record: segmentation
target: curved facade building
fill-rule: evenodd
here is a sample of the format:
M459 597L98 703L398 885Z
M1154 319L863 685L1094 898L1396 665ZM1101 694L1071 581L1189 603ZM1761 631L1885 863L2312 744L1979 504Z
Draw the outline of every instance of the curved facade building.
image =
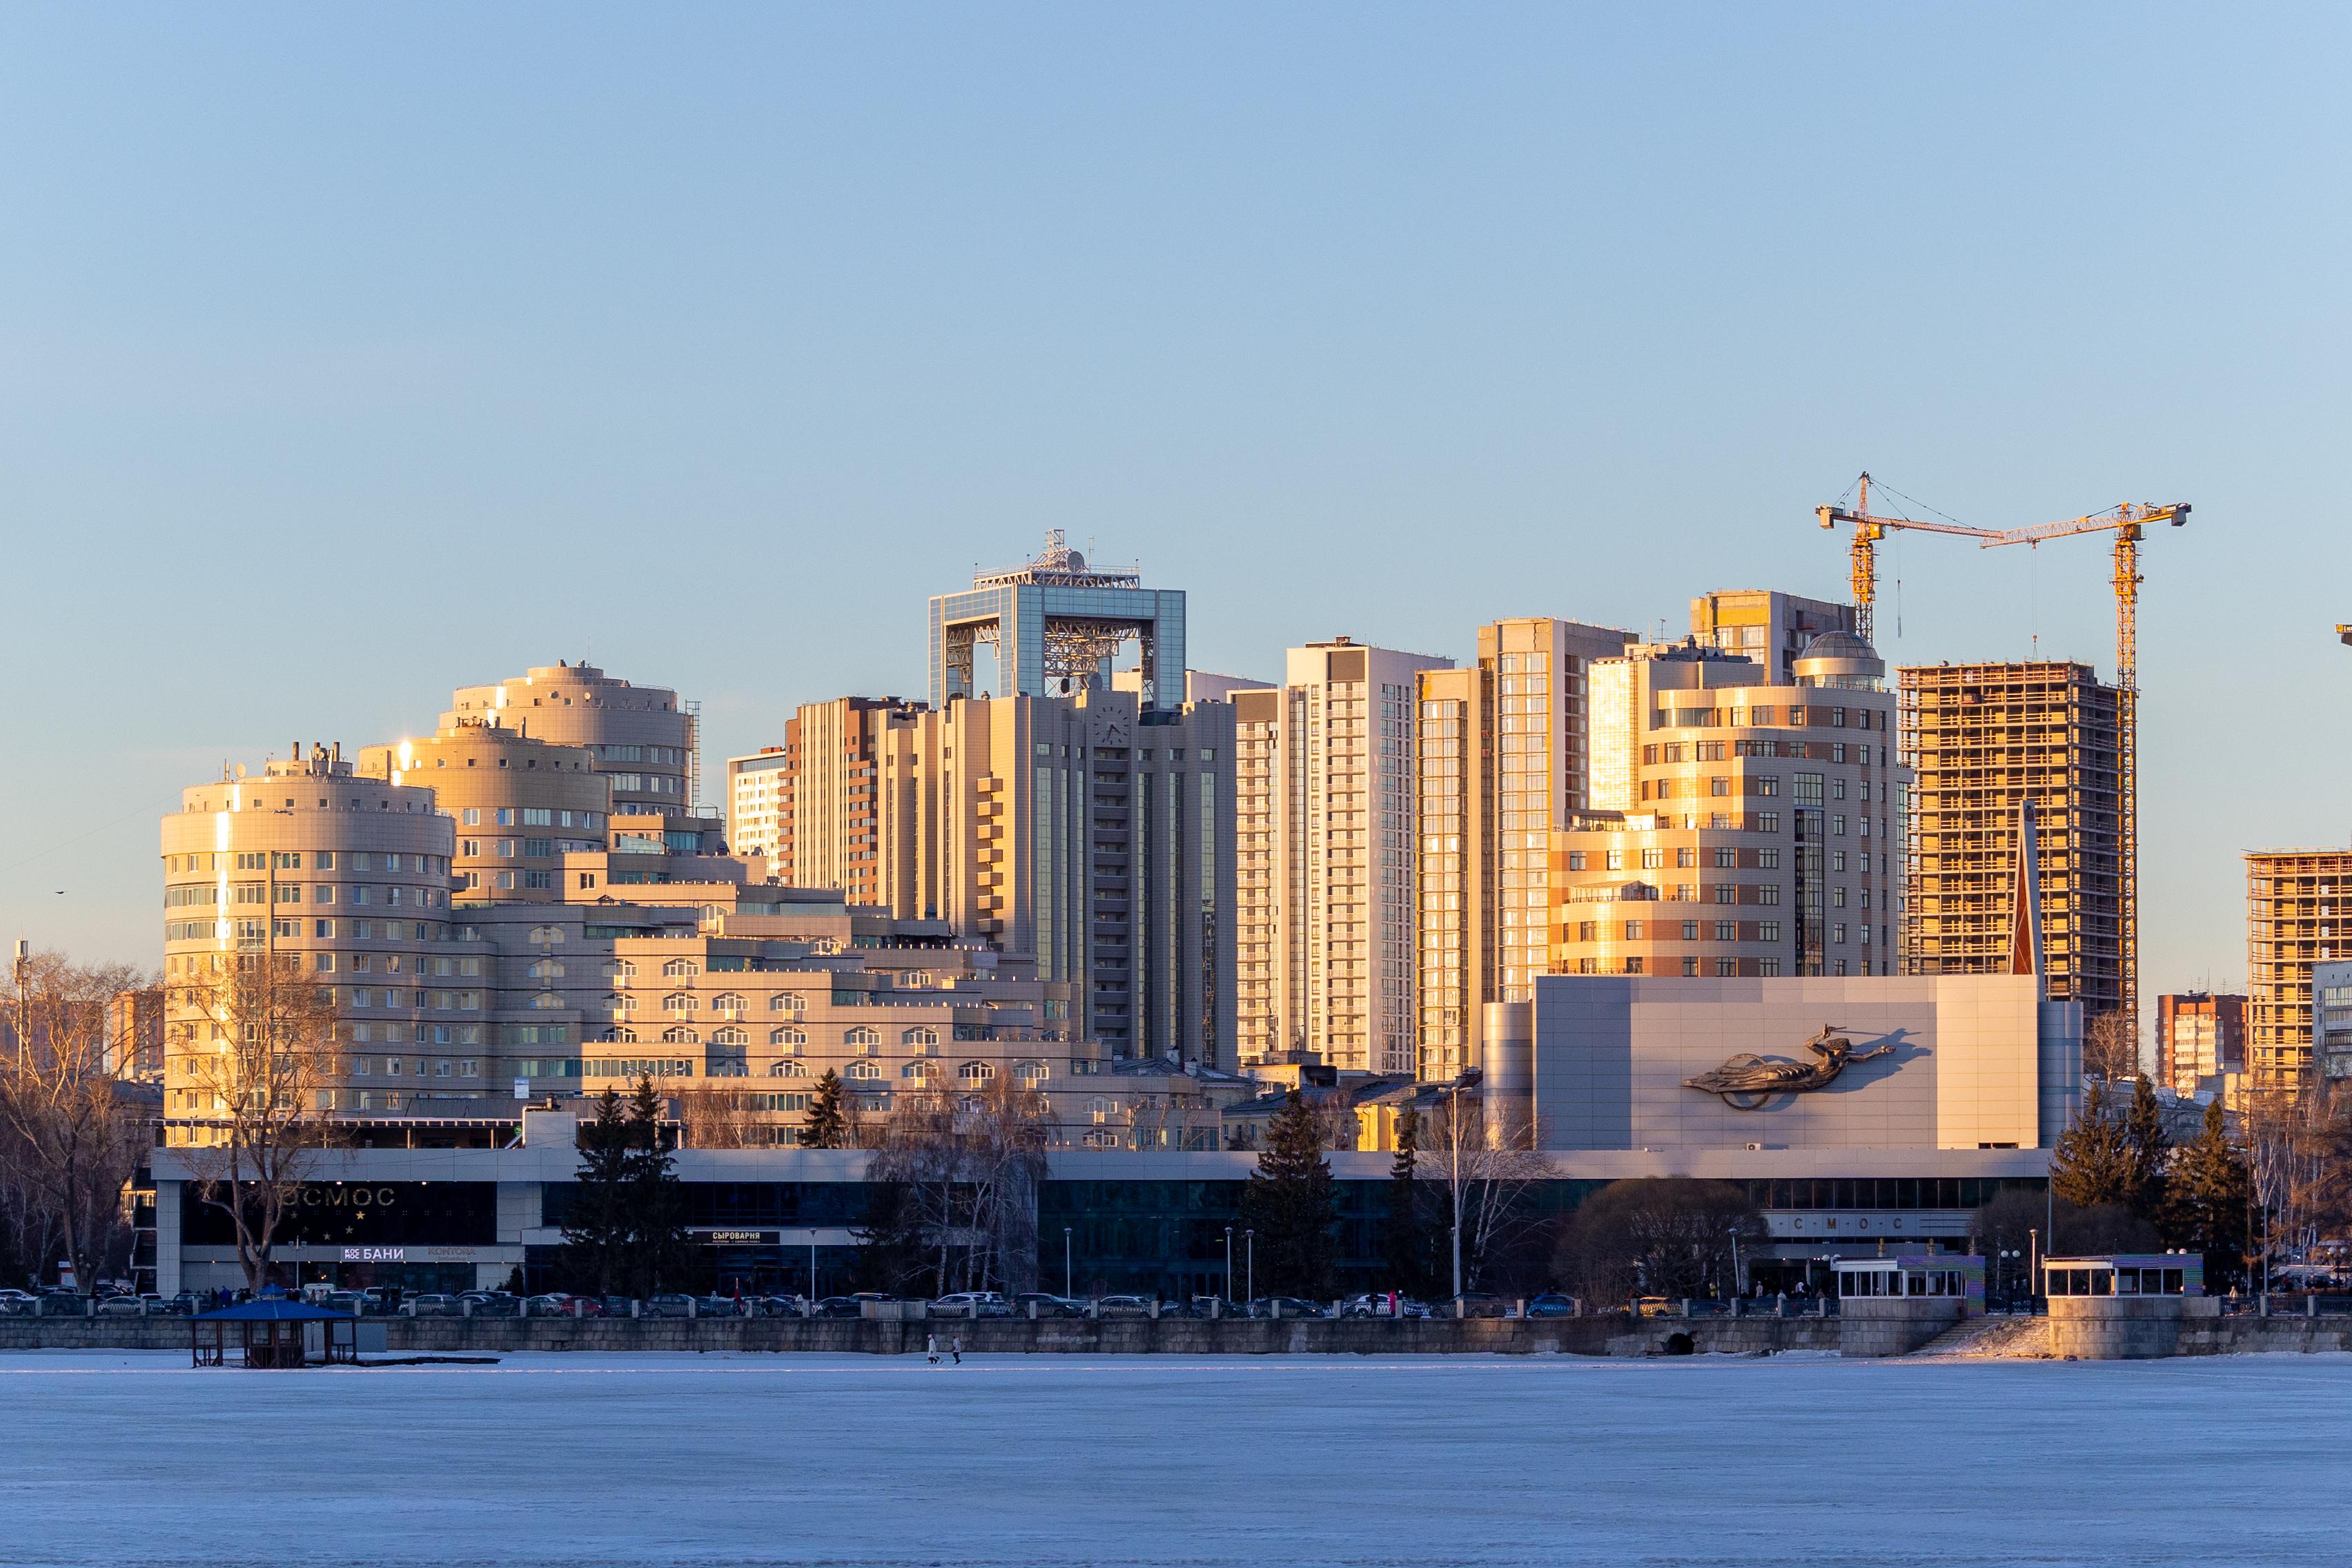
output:
M554 667L535 667L520 678L455 691L452 710L441 716L437 729L452 731L465 720L479 721L556 744L588 748L594 770L608 776L615 813L688 815L695 803L698 780L698 719L673 689L635 687L593 666L560 663Z
M209 1111L188 1068L215 1026L184 1002L187 985L255 960L291 962L333 991L354 1055L328 1110L405 1109L419 1093L484 1077L483 962L457 955L448 927L455 824L436 811L431 790L360 775L337 747L312 746L249 777L241 767L219 781L184 790L182 809L162 819L161 848L165 876L165 1079L167 1120L181 1141Z
M462 718L428 738L362 750L358 774L404 786L423 786L432 790L439 809L455 823L454 891L458 903L552 903L563 900L563 856L604 851L612 807L610 776L594 771L594 757L585 746L557 744L493 722L487 717Z

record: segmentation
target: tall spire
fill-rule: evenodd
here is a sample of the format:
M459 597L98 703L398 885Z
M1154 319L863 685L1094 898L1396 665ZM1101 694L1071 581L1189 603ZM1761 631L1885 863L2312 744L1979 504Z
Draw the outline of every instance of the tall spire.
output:
M2008 973L2040 976L2043 973L2042 927L2038 882L2038 840L2035 802L2030 797L2019 802L2015 857L2011 885L2012 912Z

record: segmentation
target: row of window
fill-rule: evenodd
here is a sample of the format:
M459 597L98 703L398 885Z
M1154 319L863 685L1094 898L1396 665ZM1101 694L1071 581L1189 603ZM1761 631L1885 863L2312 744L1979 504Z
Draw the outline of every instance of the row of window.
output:
M233 869L237 870L304 869L307 858L309 868L328 870L341 868L350 870L413 871L423 875L448 871L448 858L423 853L322 850L289 852L251 851L195 853L165 856L167 873L179 874Z

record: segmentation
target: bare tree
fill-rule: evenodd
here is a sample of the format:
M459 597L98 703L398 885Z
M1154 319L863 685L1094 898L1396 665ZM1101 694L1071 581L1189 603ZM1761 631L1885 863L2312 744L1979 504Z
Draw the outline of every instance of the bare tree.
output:
M2105 1013L2088 1021L2083 1047L2084 1073L2112 1083L2137 1076L2139 1070L2138 1041L2135 1022L2129 1014L2119 1010Z
M768 1140L761 1117L752 1109L754 1101L751 1091L707 1085L677 1089L672 1093L684 1131L684 1146L697 1149L730 1150L764 1146Z
M257 1289L267 1281L274 1249L299 1207L301 1184L332 1133L332 1090L345 1071L333 992L307 979L291 955L235 954L218 971L188 975L173 987L177 1036L165 1047L179 1058L173 1080L190 1086L184 1160L198 1199L229 1216L249 1287Z
M1037 1264L1036 1197L1045 1173L1045 1145L1050 1112L1044 1095L1000 1077L982 1091L952 1096L938 1091L903 1091L880 1126L868 1181L899 1187L907 1194L908 1220L931 1260L934 1295L955 1289L1024 1289L1034 1284Z
M1539 1123L1528 1114L1489 1107L1473 1086L1457 1085L1444 1091L1437 1108L1421 1118L1416 1175L1436 1186L1451 1233L1452 1291L1456 1296L1476 1284L1486 1263L1531 1220L1528 1200L1531 1188L1547 1175Z
M79 1291L88 1296L127 1232L124 1194L152 1139L150 1108L136 1089L117 1075L130 1054L117 1035L116 994L142 986L146 978L128 965L79 966L54 952L21 962L6 983L5 1004L15 1029L15 1048L0 1065L0 1160L27 1239L37 1236L64 1257Z

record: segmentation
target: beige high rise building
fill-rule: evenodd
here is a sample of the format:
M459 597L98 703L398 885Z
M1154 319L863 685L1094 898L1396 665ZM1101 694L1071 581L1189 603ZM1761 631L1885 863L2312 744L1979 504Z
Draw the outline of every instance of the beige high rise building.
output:
M211 1047L219 1023L186 1007L187 984L253 964L289 965L333 991L352 1055L341 1079L318 1090L327 1110L411 1110L420 1098L457 1097L487 1082L488 974L482 957L453 944L449 922L456 825L437 810L430 789L360 776L336 748L312 746L249 776L241 767L216 782L184 790L181 810L162 818L161 847L164 874L164 1077L167 1136L176 1142L203 1138L215 1088L197 1059ZM387 1049L399 1071L378 1070Z
M2246 1067L2251 1089L2298 1092L2314 1083L2312 995L2314 964L2352 956L2352 848L2262 849L2246 853L2249 999L2246 1009Z
M1916 777L1911 810L1905 953L1910 972L1926 974L2000 973L2006 963L2013 900L2011 883L2019 803L2031 798L2037 806L2046 980L2052 1000L2082 1002L2086 1024L2109 1012L2131 1010L2136 948L2135 850L2126 830L2122 744L2125 693L2098 681L2091 667L2074 662L1910 666L1900 669L1902 755Z
M1595 668L1632 693L1638 724L1629 778L1595 778L1594 795L1634 800L1631 811L1595 811L1569 820L1549 841L1556 973L1706 977L1892 974L1900 868L1897 805L1906 778L1894 752L1895 699L1884 689L1885 666L1868 646L1847 632L1818 637L1792 663L1792 684L1774 683L1767 666L1701 645L1646 645Z
M1795 681L1795 660L1818 637L1833 632L1854 633L1857 628L1854 608L1851 604L1816 600L1778 591L1753 589L1716 591L1692 599L1690 606L1692 637L1702 645L1766 665L1769 684L1786 686Z
M1595 659L1622 657L1631 634L1550 617L1504 620L1480 628L1475 666L1419 671L1417 702L1418 1072L1426 1079L1451 1078L1479 1061L1484 1003L1531 998L1533 978L1549 965L1549 838L1554 825L1591 805L1590 675Z
M797 887L840 890L851 903L907 906L913 900L904 859L885 862L882 760L895 732L910 732L925 710L894 698L877 700L848 697L803 706L787 724L784 767L777 778L777 832L774 870L780 880ZM902 787L907 776L902 769L892 780Z
M698 800L698 704L681 701L673 689L634 686L590 665L559 665L531 668L521 678L457 690L450 711L442 716L437 729L451 731L464 718L480 719L549 742L588 747L596 771L609 775L615 814L694 815Z
M361 776L432 788L436 809L457 823L455 891L459 903L555 903L574 890L562 887L564 858L604 851L612 805L608 776L596 772L588 748L555 744L494 721L499 715L493 713L458 720L430 737L362 749L356 772Z
M1235 813L1244 866L1240 898L1241 959L1247 981L1237 1022L1244 1061L1300 1048L1338 1068L1382 1072L1413 1072L1416 1037L1415 717L1420 673L1449 665L1442 658L1357 645L1343 637L1288 650L1283 687L1232 694L1237 748Z
M728 759L728 843L732 853L765 857L775 873L788 883L790 879L778 857L791 807L791 754L786 746L764 746L757 752Z

